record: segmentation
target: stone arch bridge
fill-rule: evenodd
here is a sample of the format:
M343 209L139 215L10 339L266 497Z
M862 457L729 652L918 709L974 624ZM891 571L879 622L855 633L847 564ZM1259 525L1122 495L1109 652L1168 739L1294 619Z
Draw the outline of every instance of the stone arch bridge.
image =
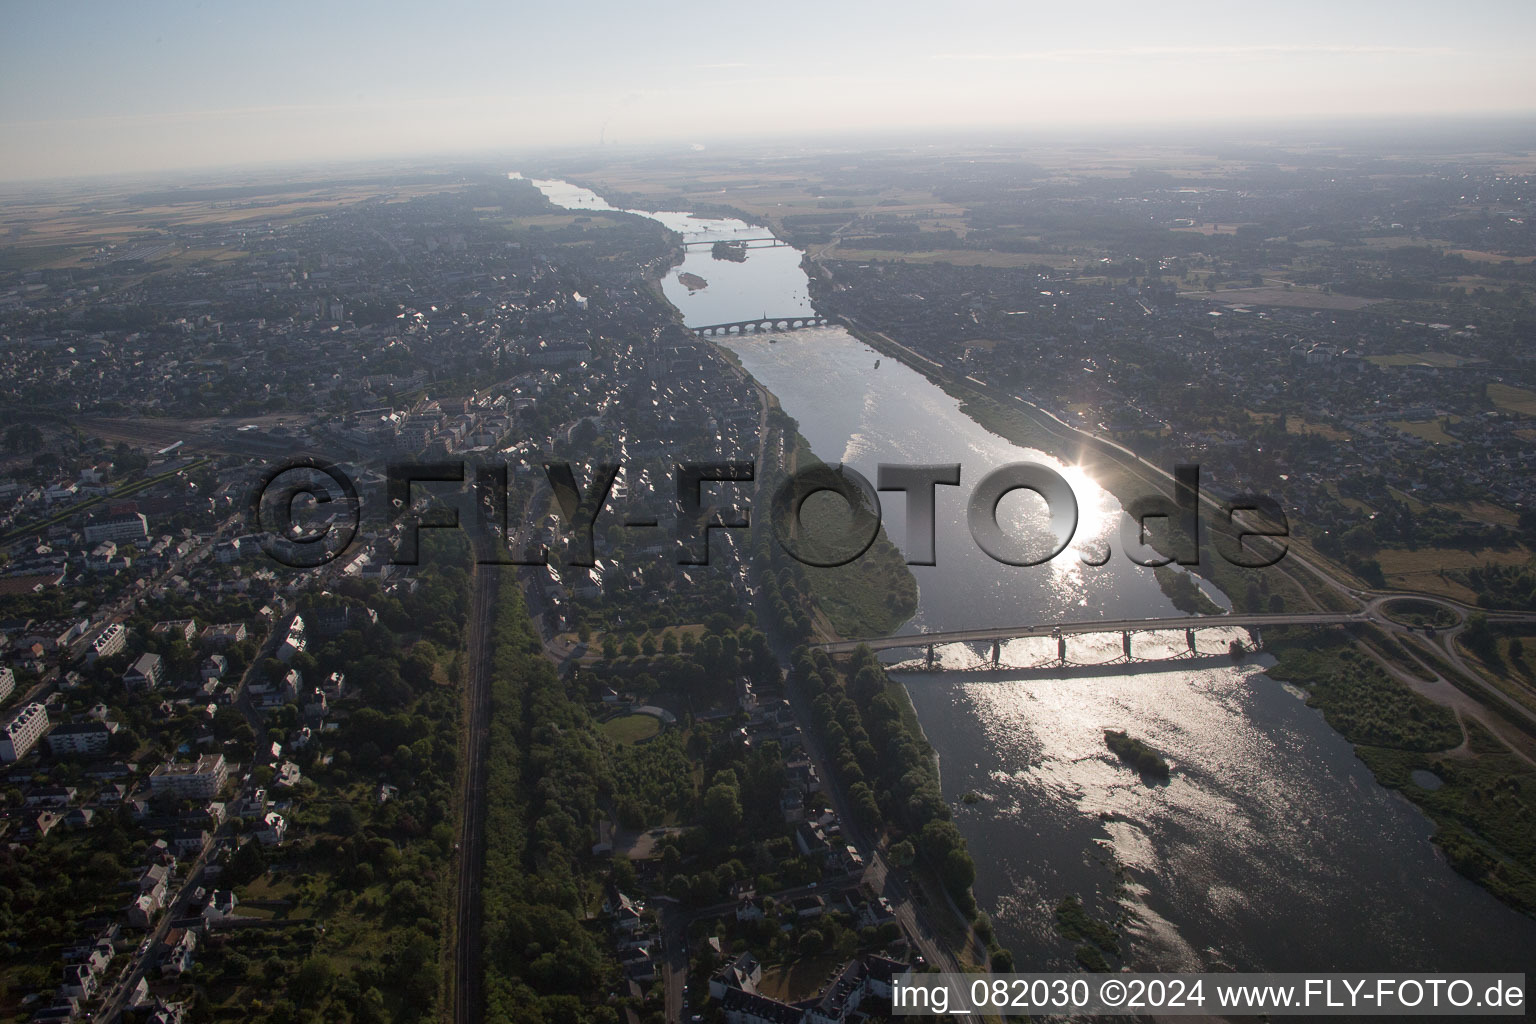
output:
M832 322L830 318L815 314L798 314L793 316L763 317L734 322L700 326L691 328L696 335L703 337L709 336L795 330L810 327L828 326Z

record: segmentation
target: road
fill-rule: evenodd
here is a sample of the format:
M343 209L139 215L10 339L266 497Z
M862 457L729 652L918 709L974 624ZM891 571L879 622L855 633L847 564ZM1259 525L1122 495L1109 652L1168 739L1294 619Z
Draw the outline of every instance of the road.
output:
M807 752L827 786L827 793L840 820L845 840L856 847L867 864L862 880L890 901L894 913L904 932L929 964L942 972L961 973L959 966L927 919L927 909L918 904L892 874L877 845L866 836L856 822L839 776L822 748L819 737L801 711L809 705L800 686L792 682L786 674L790 705L805 741ZM955 1018L972 1022L978 1019L966 1013ZM958 922L967 927L958 913L954 910Z
M109 1022L116 1021L124 1008L123 1004L148 969L151 953L164 938L172 923L185 915L186 908L197 888L209 853L218 846L219 840L213 840L188 867L184 880L175 897L161 915L158 924L148 932L147 938L135 953L132 963L109 992L104 995L102 1008L97 1015L98 1020Z
M453 1013L455 1024L476 1024L483 1014L482 974L481 887L485 856L485 812L486 758L490 713L491 638L500 578L498 566L477 564L474 571L474 587L467 639L467 676L461 800L462 814L458 839L458 880L454 939L451 957L453 976Z
M1253 627L1260 628L1285 626L1357 624L1373 620L1366 612L1309 614L1269 613L1214 615L1115 620L1093 620L945 631L859 640L847 640L812 645L830 654L850 653L862 645L877 650L906 647L921 647L954 643L1003 641L1020 638L1072 634L1213 628Z

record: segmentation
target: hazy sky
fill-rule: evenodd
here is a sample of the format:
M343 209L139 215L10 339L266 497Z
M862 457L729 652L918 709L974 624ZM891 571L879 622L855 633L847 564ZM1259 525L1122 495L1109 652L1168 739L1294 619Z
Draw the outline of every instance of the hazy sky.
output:
M315 3L56 2L6 5L0 46L0 178L14 179L293 160L508 149L546 144L713 140L750 133L809 133L900 127L1058 126L1379 114L1536 111L1536 4L1529 0L1328 0L1265 4L1162 1L1069 3L803 0L671 2Z

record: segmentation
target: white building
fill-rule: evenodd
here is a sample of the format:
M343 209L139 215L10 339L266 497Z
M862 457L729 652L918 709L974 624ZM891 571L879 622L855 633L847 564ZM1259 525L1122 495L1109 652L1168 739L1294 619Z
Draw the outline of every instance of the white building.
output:
M120 623L112 623L100 632L91 643L87 660L110 657L122 651L125 647L128 634L127 628Z
M15 685L14 671L8 666L0 666L0 704L4 703L14 691Z
M194 763L169 762L158 766L152 771L149 782L152 795L180 798L210 799L217 795L223 787L228 777L228 767L223 754L203 755Z
M116 541L139 542L147 540L149 536L147 517L141 513L125 513L93 520L84 527L84 538L87 543L94 544L104 541Z
M33 702L22 708L0 732L0 762L16 762L29 752L48 729L49 719L46 708L41 703Z
M287 826L281 815L276 812L269 812L263 816L263 827L255 832L256 838L264 845L277 845L282 842L286 834Z
M305 624L301 616L295 615L293 620L283 641L279 646L276 653L278 658L285 663L289 661L297 654L304 651L307 647Z

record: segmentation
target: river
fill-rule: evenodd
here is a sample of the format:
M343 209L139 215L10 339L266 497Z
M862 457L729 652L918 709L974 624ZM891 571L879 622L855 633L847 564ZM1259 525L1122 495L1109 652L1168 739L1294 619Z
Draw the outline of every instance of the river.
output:
M977 862L976 895L1022 970L1074 970L1071 946L1055 933L1052 910L1063 895L1078 894L1096 918L1125 920L1127 964L1145 970L1526 970L1536 959L1536 924L1454 872L1431 844L1432 824L1406 799L1378 785L1350 747L1296 691L1263 675L1264 658L1051 672L1039 669L1056 655L1054 640L1023 640L1005 646L1001 671L983 674L924 673L919 662L895 666L940 760L943 789ZM839 327L718 338L779 401L823 460L847 462L873 481L878 463L962 463L962 486L937 489L937 565L913 567L920 589L919 610L904 632L1065 620L1178 615L1149 570L1129 562L1114 544L1124 514L1117 500L1071 463L1072 453L1024 449L982 428L960 410L958 402L914 370L874 351ZM977 549L965 525L965 504L976 482L993 468L1025 460L1051 464L1070 480L1080 505L1080 521L1072 546L1044 566L1005 567ZM812 312L799 249L753 249L743 264L714 259L707 246L694 250L663 280L663 290L691 326ZM1166 754L1174 770L1167 784L1143 780L1106 750L1102 730L1123 728ZM767 228L682 213L630 211L652 217L693 240L767 236ZM1006 498L998 512L1006 531L1040 530L1044 506L1024 493ZM554 203L574 209L613 209L596 194L565 182L534 181ZM1120 652L1118 635L1074 638L1068 656L1076 664L1107 662ZM1185 641L1181 633L1136 636L1137 654L1178 653ZM886 528L899 545L905 538L904 509L893 494L883 507ZM958 644L939 651L946 668L978 663L987 653ZM1201 633L1200 651L1220 654L1239 630ZM691 290L677 278L683 272L703 277L708 286ZM1108 542L1113 554L1099 567L1089 562Z

